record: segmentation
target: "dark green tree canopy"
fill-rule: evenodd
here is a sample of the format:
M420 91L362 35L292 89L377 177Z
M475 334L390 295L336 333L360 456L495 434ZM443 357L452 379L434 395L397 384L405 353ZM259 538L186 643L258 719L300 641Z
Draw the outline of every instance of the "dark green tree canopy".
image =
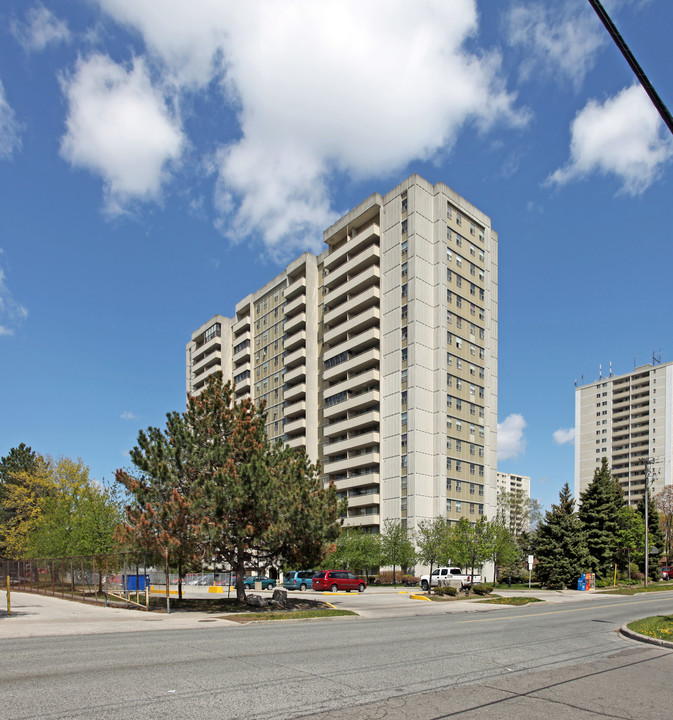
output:
M572 586L583 573L590 571L590 558L581 521L574 509L574 499L566 482L559 494L559 503L546 512L544 521L538 527L534 549L537 559L536 574L544 586L555 588Z
M613 480L606 458L603 458L600 468L596 469L592 480L580 497L579 517L582 522L589 554L590 570L600 578L608 577L616 559L618 550L617 539L620 527L620 511L624 503L622 491L617 482Z
M136 500L128 509L127 532L142 541L159 543L162 549L187 553L186 559L200 554L229 565L236 574L238 599L245 599L243 580L246 569L274 564L315 566L322 559L328 545L336 540L340 532L339 513L341 508L333 484L324 489L317 466L310 463L303 451L296 451L280 443L272 446L266 437L264 408L255 406L249 398L237 403L232 384L222 384L222 375L216 372L200 395L189 398L185 414L169 413L165 432L152 427L139 435L138 445L130 455L140 473L117 472L117 478Z

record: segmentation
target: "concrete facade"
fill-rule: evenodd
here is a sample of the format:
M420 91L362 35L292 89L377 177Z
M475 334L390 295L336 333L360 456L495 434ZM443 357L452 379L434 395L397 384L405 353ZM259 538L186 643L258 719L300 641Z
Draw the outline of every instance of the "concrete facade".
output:
M209 375L218 370L235 383L237 396L266 401L269 438L282 438L294 447L305 447L310 459L321 461L325 483L332 480L349 505L344 525L377 532L386 519L402 519L411 530L423 519L444 515L453 521L494 515L496 504L497 392L497 273L498 239L489 218L444 184L432 185L415 174L384 196L375 193L326 230L322 236L327 248L318 257L306 252L260 290L238 303L232 319L217 315L194 332L187 346L187 393L200 393Z
M601 378L596 382L575 388L575 495L577 499L591 481L603 457L607 458L614 478L622 486L626 500L634 505L643 497L645 486L645 460L652 457L654 476L650 491L655 494L673 482L673 363L641 366L626 374Z

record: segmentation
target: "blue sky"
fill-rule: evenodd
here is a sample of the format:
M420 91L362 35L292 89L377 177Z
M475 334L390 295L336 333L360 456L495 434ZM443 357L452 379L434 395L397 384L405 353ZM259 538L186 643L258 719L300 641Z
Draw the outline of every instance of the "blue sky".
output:
M81 457L97 479L112 482L115 469L126 465L139 428L163 424L166 411L184 409L185 345L192 331L216 313L232 315L235 302L264 284L302 250L320 251L323 228L374 191L386 192L414 171L432 182L443 181L490 216L500 238L499 469L532 476L532 494L547 506L573 477L574 382L597 380L600 365L619 374L651 361L653 350L673 361L670 312L673 297L670 213L673 184L673 141L586 0L436 0L237 2L198 0L77 0L37 3L2 0L0 14L0 455L23 441L45 455ZM613 0L605 6L666 104L673 105L670 44L673 4L668 0Z

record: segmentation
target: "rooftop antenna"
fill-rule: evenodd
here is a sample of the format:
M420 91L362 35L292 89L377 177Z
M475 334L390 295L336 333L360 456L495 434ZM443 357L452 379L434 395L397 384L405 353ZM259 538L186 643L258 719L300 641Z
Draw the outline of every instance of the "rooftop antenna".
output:
M599 380L603 379L602 378L602 364L603 363L599 364Z
M661 350L660 348L658 353L653 351L652 362L653 365L661 364Z
M613 377L612 366L612 361L610 361L609 366L609 376L610 378Z

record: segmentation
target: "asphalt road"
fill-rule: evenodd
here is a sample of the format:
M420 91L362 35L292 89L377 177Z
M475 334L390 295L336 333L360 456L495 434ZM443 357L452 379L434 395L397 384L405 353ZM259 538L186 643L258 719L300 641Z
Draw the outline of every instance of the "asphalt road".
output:
M203 622L198 629L180 630L168 629L91 635L27 637L0 640L0 719L167 718L285 718L311 716L429 720L441 718L589 718L670 718L673 652L624 639L616 633L621 624L636 618L672 611L669 594L617 598L601 596L585 602L442 614L238 625Z

